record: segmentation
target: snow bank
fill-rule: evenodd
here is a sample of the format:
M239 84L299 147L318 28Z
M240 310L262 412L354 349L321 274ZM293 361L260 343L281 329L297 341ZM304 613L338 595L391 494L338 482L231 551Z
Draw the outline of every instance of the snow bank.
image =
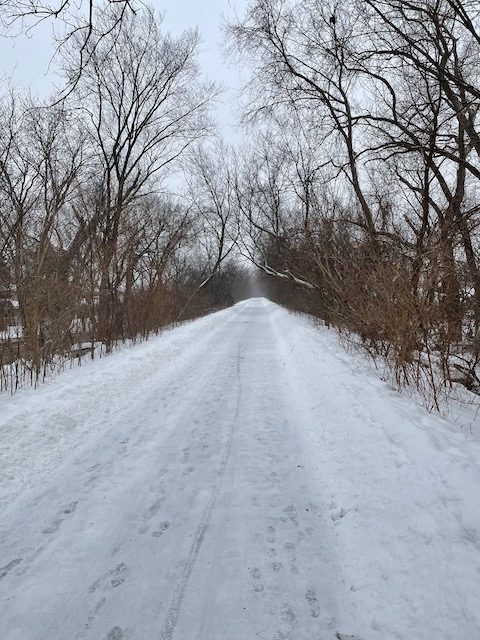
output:
M378 379L361 359L345 353L334 334L325 329L315 329L307 319L289 316L279 309L276 318L276 327L283 346L289 384L295 391L298 415L324 487L324 507L329 510L345 581L351 592L358 635L366 640L441 640L480 637L480 444L469 439L458 427L422 409Z

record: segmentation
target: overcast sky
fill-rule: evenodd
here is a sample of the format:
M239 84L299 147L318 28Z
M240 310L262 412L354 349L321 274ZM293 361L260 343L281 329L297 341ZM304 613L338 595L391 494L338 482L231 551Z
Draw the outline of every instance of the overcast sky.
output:
M219 47L222 37L221 30L222 16L231 17L236 10L241 16L248 0L162 0L152 4L160 11L166 13L163 29L176 34L189 27L198 26L203 40L200 62L203 70L209 78L225 85L227 90L217 111L217 117L220 123L222 133L226 139L233 141L237 138L233 129L234 119L231 110L235 96L240 84L238 72L223 61ZM28 36L22 34L10 39L0 38L0 55L2 75L12 76L14 83L21 86L31 86L34 91L45 94L50 92L55 82L60 84L55 75L55 63L50 64L54 50L52 46L52 24L45 22L32 29Z

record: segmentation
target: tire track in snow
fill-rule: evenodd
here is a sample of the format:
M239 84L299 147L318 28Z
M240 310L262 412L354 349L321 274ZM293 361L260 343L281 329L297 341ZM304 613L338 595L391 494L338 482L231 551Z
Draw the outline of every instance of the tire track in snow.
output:
M236 365L238 384L234 417L231 424L227 442L224 449L218 474L218 480L194 534L194 538L180 577L174 592L157 640L173 640L175 630L181 611L183 601L190 577L199 554L221 487L230 456L234 434L238 419L242 392L240 372L241 349L243 344L243 340L249 328L248 326L240 339L238 348Z

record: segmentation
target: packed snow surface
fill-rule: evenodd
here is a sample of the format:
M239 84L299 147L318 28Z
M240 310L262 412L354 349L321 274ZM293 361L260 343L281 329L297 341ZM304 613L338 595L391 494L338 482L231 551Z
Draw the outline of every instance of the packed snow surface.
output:
M480 639L480 445L448 422L427 413L377 379L360 360L342 351L335 335L259 297L170 331L155 339L62 375L42 388L0 398L0 639L10 640L333 640L337 637L364 640Z

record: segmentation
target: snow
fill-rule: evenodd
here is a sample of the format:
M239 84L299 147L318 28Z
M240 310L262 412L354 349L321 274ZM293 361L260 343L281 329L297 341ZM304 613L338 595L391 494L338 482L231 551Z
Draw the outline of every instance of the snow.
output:
M480 443L452 423L428 413L375 376L361 358L345 353L333 332L312 327L311 322L258 297L182 326L140 345L64 373L41 388L0 397L0 637L8 640L93 639L97 640L194 639L332 640L336 637L370 640L441 640L480 637L479 585L480 563Z
M15 340L23 337L23 327L16 325L7 326L6 330L0 331L0 342L5 341L11 340Z

